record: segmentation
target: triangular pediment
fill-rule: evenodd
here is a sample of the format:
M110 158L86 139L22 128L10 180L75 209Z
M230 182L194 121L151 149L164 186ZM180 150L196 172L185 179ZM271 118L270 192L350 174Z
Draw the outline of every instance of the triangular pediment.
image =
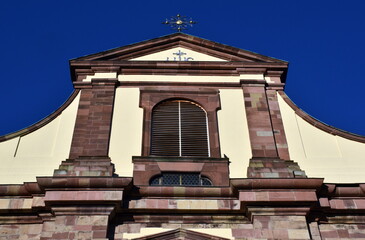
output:
M198 239L203 240L229 240L226 238L224 238L207 234L197 232L189 230L183 229L177 229L165 232L146 236L138 238L134 238L133 240L163 240L177 240L175 239L182 240L194 240Z
M154 53L131 59L129 60L132 61L227 61L227 60L202 53L189 49L181 47L175 47L170 49L161 51Z
M176 33L173 34L153 39L121 47L98 53L74 59L70 62L79 61L160 61L169 61L173 60L177 61L181 60L196 61L223 61L246 62L287 63L284 61L269 57L245 50L218 43L183 33Z

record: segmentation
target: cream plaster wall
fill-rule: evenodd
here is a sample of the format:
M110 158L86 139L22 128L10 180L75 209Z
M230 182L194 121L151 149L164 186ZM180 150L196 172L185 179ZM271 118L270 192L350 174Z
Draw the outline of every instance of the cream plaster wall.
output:
M238 76L191 76L177 75L173 76L169 75L118 75L118 80L121 82L137 82L139 81L144 82L148 81L169 82L193 82L210 83L208 82L217 83L238 83L242 80L246 79L250 80L254 79L255 80L265 80L268 82L273 82L270 77L265 77L261 74L243 74Z
M265 80L265 78L263 74L244 74L240 76L240 79L257 80ZM269 80L270 80L270 77L265 77Z
M110 144L109 151L109 155L115 165L116 173L122 176L132 177L133 171L132 156L141 156L143 117L143 109L139 108L139 88L117 88L116 93L114 107Z
M241 78L240 76L188 76L180 75L176 76L164 75L118 75L118 80L122 82L134 82L139 81L144 82L148 81L169 82L212 82L216 83L219 82L223 82L239 83Z
M36 176L52 176L54 169L57 169L61 162L67 159L69 154L74 126L76 118L79 96L77 96L69 106L56 118L46 125L39 129L24 136L8 140L0 143L0 157L1 161L0 170L0 182L6 184L19 184L25 182L33 182L36 180Z
M226 238L230 239L234 239L232 236L232 229L228 228L188 228L185 230L189 230L202 233L204 234L208 234L213 236ZM161 228L142 228L139 233L124 233L119 237L123 237L123 239L132 239L151 235L170 231L175 229ZM118 237L120 236L115 236Z
M177 55L174 55L174 53L178 53L180 51L184 53L186 53L186 55L182 55L181 58L182 61L186 60L191 61L226 61L226 60L215 57L205 54L200 53L192 50L180 47L177 47L170 49L151 54L132 59L130 60L133 61L178 61L179 59Z
M249 164L249 160L252 156L246 115L242 89L220 89L221 110L218 113L218 120L220 143L222 156L224 154L228 156L230 160L230 178L247 178L247 168Z
M278 95L279 103L289 147L289 152L292 160L296 161L309 177L324 177L326 183L346 183L365 182L365 144L329 134L315 127L296 115L293 109Z

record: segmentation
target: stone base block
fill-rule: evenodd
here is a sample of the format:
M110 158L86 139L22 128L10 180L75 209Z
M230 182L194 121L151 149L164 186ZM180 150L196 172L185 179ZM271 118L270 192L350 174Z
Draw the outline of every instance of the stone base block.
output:
M62 162L59 168L54 171L54 176L113 176L114 172L114 164L112 164L109 157L91 157L81 157L74 159L68 159Z
M307 177L304 171L302 171L297 163L293 161L289 160L284 160L277 158L251 158L249 165L247 175L248 178L305 178Z

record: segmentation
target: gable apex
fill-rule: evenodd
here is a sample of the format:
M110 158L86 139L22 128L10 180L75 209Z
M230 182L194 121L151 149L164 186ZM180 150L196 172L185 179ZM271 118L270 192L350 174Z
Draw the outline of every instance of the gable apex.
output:
M77 58L70 60L71 63L77 61L126 61L140 58L145 56L180 47L186 49L202 54L206 55L216 60L240 62L281 63L288 63L285 61L255 53L250 51L237 48L222 44L184 33L175 33L168 35L144 41L124 46L93 54Z

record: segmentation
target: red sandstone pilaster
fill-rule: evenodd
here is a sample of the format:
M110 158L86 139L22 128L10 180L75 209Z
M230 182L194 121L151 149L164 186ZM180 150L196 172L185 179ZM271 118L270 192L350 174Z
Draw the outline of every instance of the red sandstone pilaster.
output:
M252 153L253 158L258 157L267 157L274 158L278 157L278 153L276 147L275 139L273 135L273 129L272 127L267 98L265 90L265 82L254 84L243 84L242 89L243 89L246 112L250 138Z
M268 101L269 109L274 136L276 145L276 148L280 159L289 160L291 160L290 159L286 137L284 127L282 120L280 109L277 97L277 91L275 90L267 89L266 92Z
M116 84L118 79L98 79L92 81L89 87L81 90L81 94L80 101L74 132L70 153L70 158L76 158L80 156L107 156L108 154L111 125Z
M306 176L297 163L290 160L289 152L277 97L275 88L266 87L266 82L262 81L249 81L252 83L243 83L242 86L244 97L248 125L252 152L252 157L247 172L247 176L253 178L305 178Z
M75 84L75 88L81 88L81 94L70 152L70 158L62 162L59 168L54 173L55 176L112 176L114 172L114 168L108 155L112 118L115 94L115 90L118 80L116 79L95 79L88 83L79 83Z

